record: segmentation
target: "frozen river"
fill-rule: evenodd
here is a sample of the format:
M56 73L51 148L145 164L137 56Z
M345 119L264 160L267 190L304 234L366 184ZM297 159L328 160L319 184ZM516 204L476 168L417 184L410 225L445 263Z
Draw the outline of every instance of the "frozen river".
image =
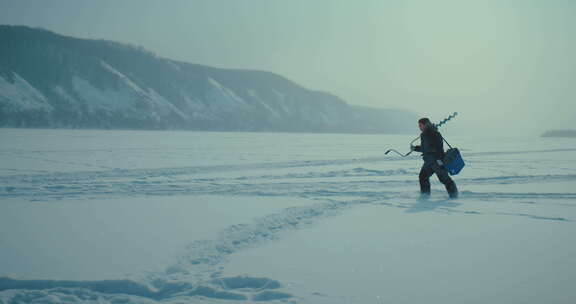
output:
M417 176L422 162L417 155L406 158L383 155L388 147L405 151L413 135L379 135L247 133L0 129L0 302L99 303L244 303L248 302L313 303L575 303L576 249L576 140L569 138L478 138L446 135L450 142L461 150L468 166L455 179L462 195L456 200L449 200L441 184L432 176L432 199L419 202Z

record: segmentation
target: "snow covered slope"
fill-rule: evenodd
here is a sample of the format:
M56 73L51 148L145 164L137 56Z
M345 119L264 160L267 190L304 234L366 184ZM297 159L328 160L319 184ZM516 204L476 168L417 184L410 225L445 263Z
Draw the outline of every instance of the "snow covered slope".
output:
M0 26L0 126L20 127L50 127L116 129L174 129L274 131L361 132L399 133L411 128L416 117L410 113L396 110L368 109L351 106L332 94L309 90L287 79L269 72L219 69L162 58L140 48L107 41L87 40L62 36L48 31L17 26Z

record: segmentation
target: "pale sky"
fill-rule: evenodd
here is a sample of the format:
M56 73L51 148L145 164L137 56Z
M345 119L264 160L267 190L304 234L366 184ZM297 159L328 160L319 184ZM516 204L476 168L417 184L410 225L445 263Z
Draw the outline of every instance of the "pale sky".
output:
M280 74L308 88L327 91L340 96L350 104L406 109L436 121L455 111L461 114L449 127L465 132L538 135L547 129L572 128L576 115L576 1L568 0L419 0L127 0L0 0L0 23L41 27L60 33L77 37L113 40L142 46L164 57L219 67L265 70Z

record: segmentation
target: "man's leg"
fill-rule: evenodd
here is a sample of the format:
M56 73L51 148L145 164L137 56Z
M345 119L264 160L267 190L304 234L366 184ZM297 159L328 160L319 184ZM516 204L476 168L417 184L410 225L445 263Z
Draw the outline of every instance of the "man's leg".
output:
M429 178L434 172L431 167L428 163L424 163L419 174L420 189L422 194L427 195L429 195L431 190Z
M451 198L455 198L458 196L458 192L457 187L454 181L450 178L449 174L445 168L437 164L433 164L432 168L434 172L437 176L442 184L444 184L448 193Z

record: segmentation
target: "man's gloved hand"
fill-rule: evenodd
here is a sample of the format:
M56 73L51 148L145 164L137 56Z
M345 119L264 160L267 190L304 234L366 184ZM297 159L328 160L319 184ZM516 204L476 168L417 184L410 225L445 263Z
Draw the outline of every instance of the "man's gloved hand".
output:
M410 151L415 151L415 146L411 145L410 146Z
M442 160L438 159L437 162L438 165L443 166L444 164Z

